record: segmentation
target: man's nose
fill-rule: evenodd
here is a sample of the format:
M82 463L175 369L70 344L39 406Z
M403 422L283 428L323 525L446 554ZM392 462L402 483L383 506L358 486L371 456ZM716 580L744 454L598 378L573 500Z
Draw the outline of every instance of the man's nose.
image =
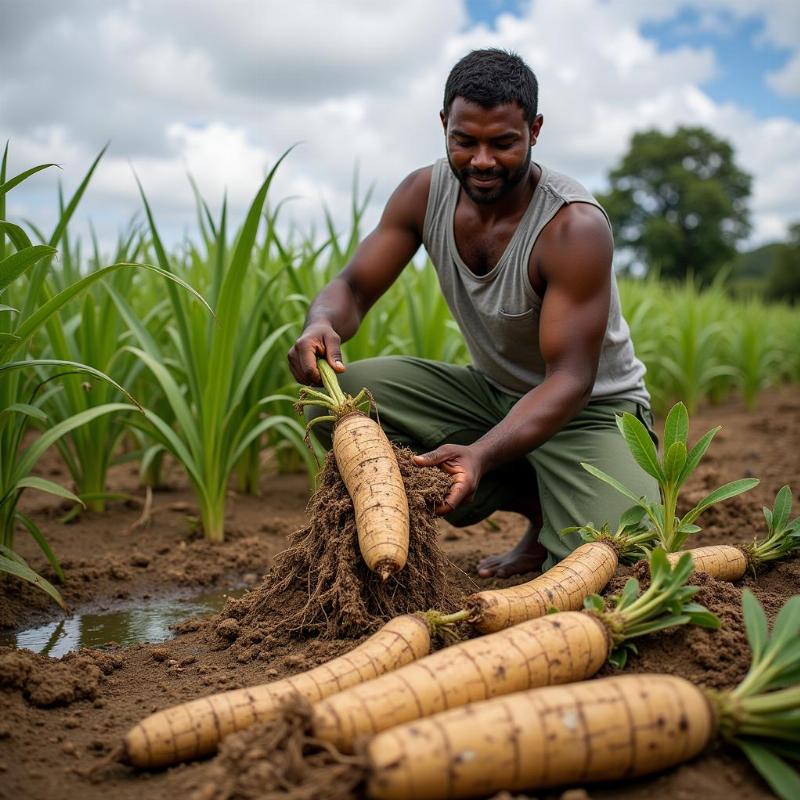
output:
M495 159L489 147L485 146L479 146L471 161L471 166L478 170L485 171L494 168L495 164Z

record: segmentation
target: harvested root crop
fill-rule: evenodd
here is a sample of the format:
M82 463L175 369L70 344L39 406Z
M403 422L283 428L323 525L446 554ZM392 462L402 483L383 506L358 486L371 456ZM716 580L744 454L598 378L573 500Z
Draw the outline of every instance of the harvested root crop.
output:
M401 449L396 454L409 504L411 532L408 560L405 568L386 581L368 568L359 553L353 505L331 455L327 456L318 487L308 506L309 524L289 536L289 548L276 556L274 563L263 584L238 602L241 627L256 628L263 623L295 636L321 636L327 638L359 638L394 616L434 608L449 610L455 607L447 575L447 561L438 544L434 509L449 490L450 480L439 468L420 468L414 464L412 450Z
M229 734L276 717L286 698L300 696L311 702L317 702L335 693L400 667L429 653L431 644L430 625L423 615L404 615L391 620L376 633L350 652L306 672L275 682L217 694L172 707L152 714L133 727L124 738L120 759L138 768L157 768L215 753L220 741Z
M373 737L366 749L367 796L381 800L456 798L488 795L499 790L535 790L554 786L635 777L675 765L700 753L716 735L740 747L777 796L785 800L796 799L800 778L787 761L796 759L800 733L800 648L800 596L793 597L778 614L770 637L765 614L751 593L745 592L743 604L753 655L750 672L735 690L720 693L701 689L681 678L667 675L625 675L565 686L541 688L456 709L425 720L402 725Z
M314 419L309 426L324 421L333 422L333 450L339 471L353 502L360 552L367 566L384 580L403 569L407 560L409 548L409 509L403 482L392 446L379 424L361 410L361 406L369 407L371 400L365 388L355 397L346 396L339 387L335 372L324 359L318 359L318 366L327 394L308 387L302 388L298 406L321 405L332 413Z
M575 611L581 608L587 596L601 592L614 575L620 560L627 560L646 553L644 545L652 540L652 533L638 530L638 522L628 526L623 518L618 530L611 534L606 526L599 531L589 527L567 529L563 532L580 532L586 542L548 571L528 582L508 588L482 591L468 596L465 602L468 621L481 633L495 632L526 620L543 616L551 609L562 611Z
M690 600L700 587L684 585L691 570L691 557L685 557L673 571L661 550L653 553L653 579L649 588L640 595L636 579L630 579L610 610L605 610L603 599L595 595L589 598L584 612L563 612L524 622L511 628L452 646L372 680L336 694L312 706L310 734L344 752L352 752L357 738L471 702L543 685L568 683L589 678L613 655L616 663L624 663L632 639L652 631L688 622L715 627L718 621L707 610ZM440 618L439 623L451 621L458 614Z
M696 572L704 572L719 580L732 581L741 579L749 570L754 572L763 565L785 557L800 549L800 516L789 522L792 505L792 496L790 488L787 484L779 490L772 509L763 507L768 532L766 537L751 544L739 546L731 545L716 545L690 549L694 562ZM667 554L672 564L676 563L684 551Z

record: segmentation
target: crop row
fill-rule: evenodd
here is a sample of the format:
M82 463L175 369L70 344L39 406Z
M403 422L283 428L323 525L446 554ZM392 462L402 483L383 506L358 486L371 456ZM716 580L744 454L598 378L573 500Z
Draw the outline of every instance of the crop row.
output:
M330 217L323 238L286 230L281 218L282 206L267 200L276 165L260 187L243 222L232 227L225 202L215 216L197 190L197 235L168 253L142 188L143 223L128 226L110 259L102 256L94 236L89 243L71 237L69 226L91 180L101 152L72 197L58 196L60 216L52 232L5 221L5 195L46 165L8 178L5 153L0 168L0 552L0 568L32 580L12 546L20 525L38 540L59 576L58 561L33 521L18 509L18 499L27 488L45 491L101 512L107 499L106 474L112 462L138 461L144 486L158 486L163 458L168 453L183 466L195 491L205 536L222 539L226 489L232 476L241 492L258 493L264 449L274 453L280 468L306 468L312 481L317 464L303 441L303 429L293 408L296 391L285 356L300 330L310 301L347 261L360 240L362 215L368 199L354 194L349 231L341 236ZM691 412L700 401L718 401L739 389L752 406L763 386L800 378L800 315L791 308L730 300L719 285L700 292L691 284L676 286L626 279L619 281L624 310L631 326L637 351L648 367L647 380L657 411L682 398ZM432 267L410 266L370 313L358 334L344 346L345 361L399 353L458 363L469 360L463 340L441 296ZM37 461L50 445L58 448L71 476L71 489L32 475Z

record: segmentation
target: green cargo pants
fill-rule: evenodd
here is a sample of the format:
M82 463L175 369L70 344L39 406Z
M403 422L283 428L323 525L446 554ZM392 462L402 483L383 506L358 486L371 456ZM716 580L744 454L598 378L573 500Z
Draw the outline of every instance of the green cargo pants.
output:
M590 523L598 527L607 522L615 529L621 515L632 502L581 468L580 461L593 464L616 478L638 495L658 501L658 484L635 463L616 425L615 415L626 411L636 415L652 431L652 418L649 408L626 399L588 405L556 435L518 461L503 466L483 477L473 499L443 517L457 527L474 524L512 503L517 492L539 492L543 524L538 540L550 553L542 569L547 569L582 543L578 535L559 536L562 528ZM468 445L478 439L505 417L519 397L498 390L471 366L457 366L412 357L396 356L353 361L338 378L344 392L354 395L364 386L373 393L382 427L392 441L422 453L446 443ZM331 426L320 424L314 428L322 445L331 448ZM309 418L324 413L321 408L310 407Z

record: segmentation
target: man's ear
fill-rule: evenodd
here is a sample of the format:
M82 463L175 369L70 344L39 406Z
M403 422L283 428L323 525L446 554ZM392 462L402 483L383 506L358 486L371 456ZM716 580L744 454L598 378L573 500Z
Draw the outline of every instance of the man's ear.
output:
M446 133L447 129L447 117L444 110L441 110L439 114L442 125L445 133Z
M543 115L539 114L535 118L531 124L529 133L530 135L530 146L533 147L536 143L544 122Z

